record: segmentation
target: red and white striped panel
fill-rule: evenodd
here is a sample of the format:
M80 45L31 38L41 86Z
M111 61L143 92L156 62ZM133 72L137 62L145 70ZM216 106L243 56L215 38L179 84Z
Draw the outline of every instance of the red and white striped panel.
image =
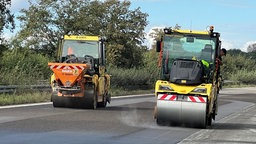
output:
M83 66L72 66L58 65L51 65L50 68L53 69L69 69L74 70L72 69L79 70L83 70L87 67Z
M177 95L173 95L163 94L159 94L158 96L158 100L165 100L176 101L177 97Z
M188 100L186 101L193 102L206 103L207 99L206 97L202 97L198 96L199 97L195 96L188 96Z

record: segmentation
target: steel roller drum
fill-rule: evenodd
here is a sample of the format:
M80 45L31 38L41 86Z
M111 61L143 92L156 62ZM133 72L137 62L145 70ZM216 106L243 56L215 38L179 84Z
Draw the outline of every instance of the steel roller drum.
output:
M162 123L170 125L182 125L194 127L200 127L204 128L206 125L206 107L207 105L206 98L204 98L205 102L197 102L195 99L199 99L198 98L194 98L194 100L195 101L190 101L189 97L188 96L176 95L169 95L165 94L163 95L158 95L157 106L157 116L156 114L157 123L160 124Z
M72 95L68 96L58 96L58 94L56 92L52 94L52 99L54 108L55 107L62 107L79 108L85 108L96 109L97 106L97 102L95 98L94 87L93 87L85 90L84 95L83 97L72 97Z

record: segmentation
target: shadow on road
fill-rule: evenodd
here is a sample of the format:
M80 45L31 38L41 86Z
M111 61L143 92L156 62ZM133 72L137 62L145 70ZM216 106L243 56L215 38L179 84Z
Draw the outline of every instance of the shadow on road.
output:
M212 128L212 129L223 130L242 130L255 129L256 132L256 124L249 124L233 123L215 123Z

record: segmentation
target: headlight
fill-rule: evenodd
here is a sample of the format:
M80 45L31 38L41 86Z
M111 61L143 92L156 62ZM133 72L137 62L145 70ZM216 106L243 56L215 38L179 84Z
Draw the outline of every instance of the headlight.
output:
M161 85L159 86L159 90L166 90L173 91L173 90L170 86L166 86L165 84L165 86Z
M206 93L207 91L207 89L205 88L196 88L191 92L202 93Z

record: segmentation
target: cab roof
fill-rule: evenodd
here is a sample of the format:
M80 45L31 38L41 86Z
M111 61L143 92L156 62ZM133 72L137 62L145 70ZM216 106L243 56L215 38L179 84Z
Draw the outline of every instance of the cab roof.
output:
M173 32L175 32L187 34L195 34L204 35L208 35L211 33L208 31L204 31L190 30L173 30Z
M100 39L100 37L98 36L93 36L79 35L64 35L64 40L84 40L95 41L99 41Z

